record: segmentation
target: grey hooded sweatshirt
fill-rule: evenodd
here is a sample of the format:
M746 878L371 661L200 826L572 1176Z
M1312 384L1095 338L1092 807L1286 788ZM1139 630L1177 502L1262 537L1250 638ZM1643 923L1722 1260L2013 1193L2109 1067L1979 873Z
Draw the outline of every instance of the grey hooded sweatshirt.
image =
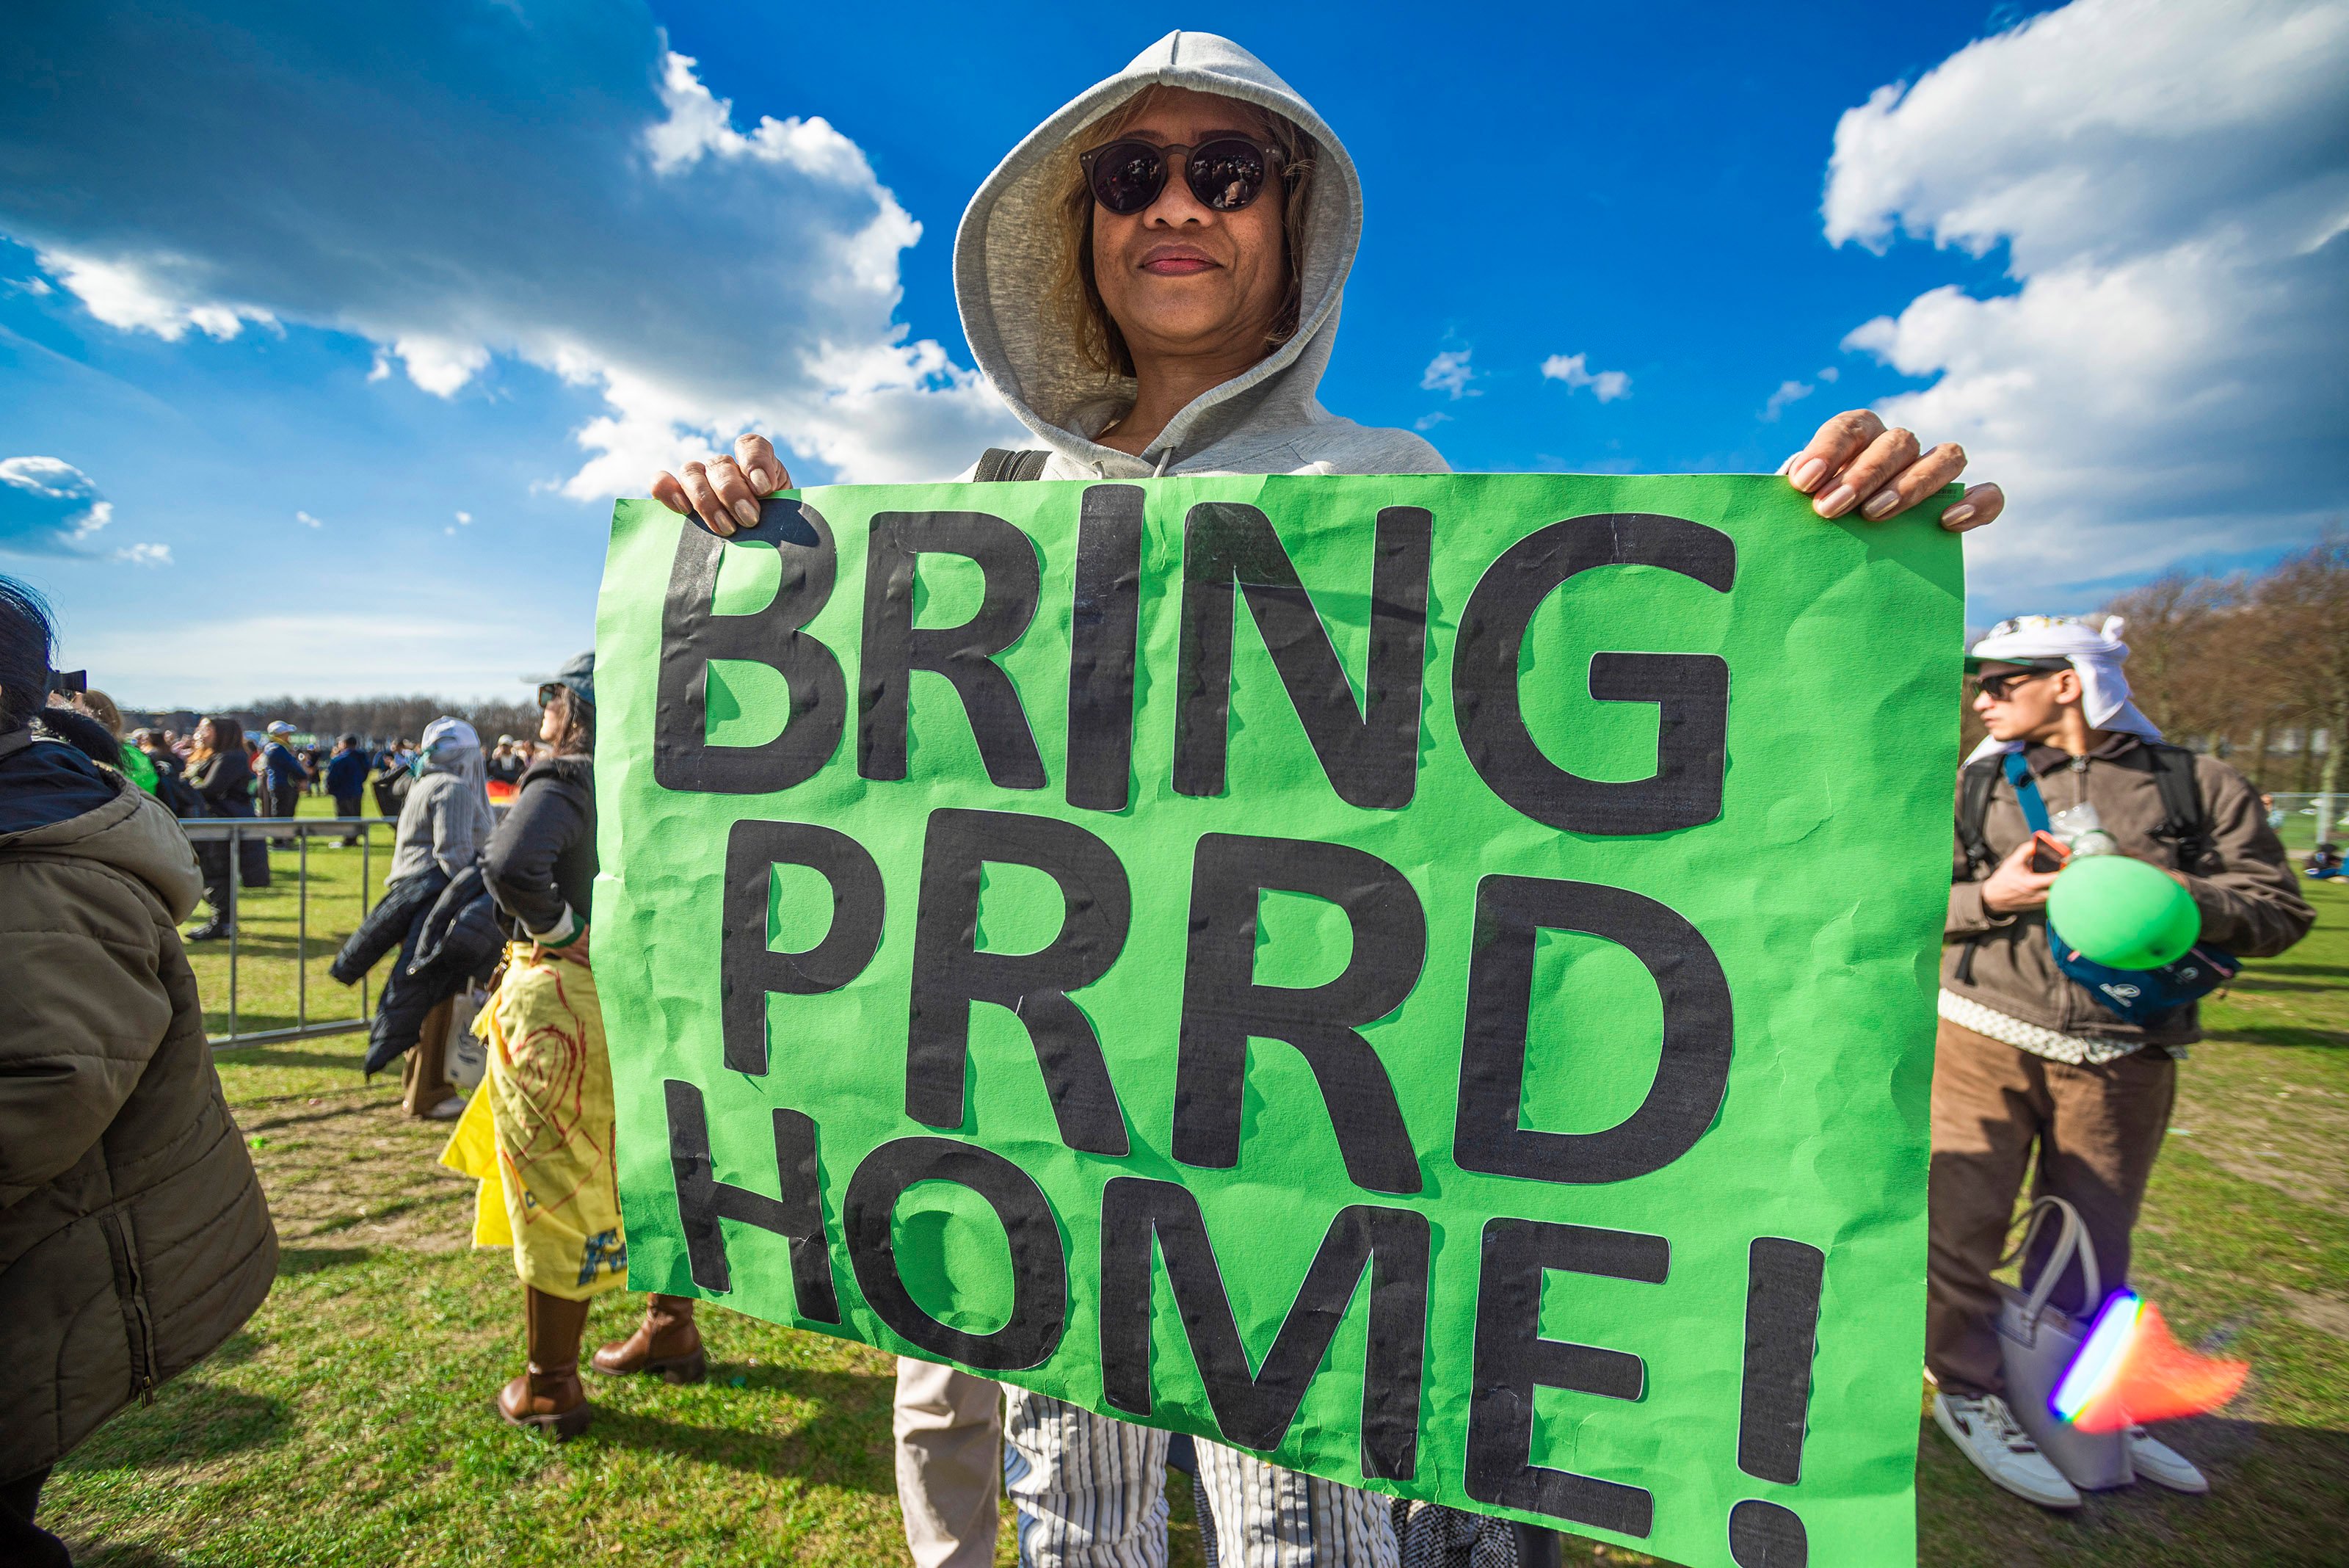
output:
M1119 73L1079 95L1023 140L981 185L964 215L956 242L955 279L963 324L978 366L1050 455L1045 479L1137 478L1158 474L1447 472L1448 466L1429 442L1408 431L1362 426L1325 410L1315 396L1334 343L1342 293L1361 234L1362 198L1356 169L1333 131L1288 84L1243 47L1213 34L1174 31L1157 42ZM1136 94L1154 85L1179 87L1245 101L1285 115L1319 143L1300 250L1300 327L1290 339L1247 371L1205 392L1182 410L1139 458L1091 439L1132 407L1136 383L1093 370L1062 332L1050 297L1057 261L1053 200L1067 143Z

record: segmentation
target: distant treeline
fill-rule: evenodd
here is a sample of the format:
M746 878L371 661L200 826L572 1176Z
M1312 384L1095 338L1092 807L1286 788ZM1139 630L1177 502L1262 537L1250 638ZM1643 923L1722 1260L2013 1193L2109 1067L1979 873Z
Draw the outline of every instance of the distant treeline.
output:
M2263 790L2334 794L2349 784L2341 764L2349 750L2334 742L2349 732L2349 530L2336 524L2316 543L2264 569L2225 576L2178 571L2109 599L2101 613L2126 617L2122 636L2132 650L2125 668L2135 701L2173 742L2223 756ZM1962 717L1968 747L1983 732L1969 704Z
M493 744L500 734L535 739L540 713L532 702L468 702L419 695L338 700L286 696L207 711L241 722L249 732L281 718L299 732L315 734L326 742L349 732L373 742L419 738L428 723L442 716L456 716L471 723L486 744ZM159 726L187 732L202 715L192 711L163 711L125 712L126 722L132 727Z

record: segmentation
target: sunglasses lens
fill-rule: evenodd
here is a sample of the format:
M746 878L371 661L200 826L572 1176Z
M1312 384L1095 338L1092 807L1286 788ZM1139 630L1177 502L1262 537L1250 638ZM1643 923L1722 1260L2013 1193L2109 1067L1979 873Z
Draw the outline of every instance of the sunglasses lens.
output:
M1154 202L1164 185L1166 169L1163 154L1149 143L1137 140L1123 140L1110 144L1093 155L1091 167L1091 187L1096 202L1110 212L1122 216L1141 213Z
M542 709L551 705L563 688L559 683L549 683L541 686L536 693L538 704Z
M1248 141L1234 139L1206 143L1193 151L1185 173L1194 195L1204 204L1216 211L1228 212L1245 208L1258 196L1266 181L1266 161L1261 151Z

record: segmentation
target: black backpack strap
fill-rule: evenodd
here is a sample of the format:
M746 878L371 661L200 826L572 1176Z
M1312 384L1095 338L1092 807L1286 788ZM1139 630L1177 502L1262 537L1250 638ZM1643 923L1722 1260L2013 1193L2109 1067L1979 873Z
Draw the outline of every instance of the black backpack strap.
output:
M1005 449L989 449L983 453L973 476L974 482L1006 482L1040 480L1050 455L1048 450L1015 451Z
M1977 871L1994 863L1995 857L1987 843L1984 830L1989 804L2002 769L2002 757L1994 755L1968 765L1961 774L1957 825L1958 840L1966 853L1970 870Z
M2147 742L2144 746L2163 807L2165 820L2154 831L2155 837L2169 844L2176 869L2194 874L2215 851L2214 829L2200 791L2192 751L2158 742Z

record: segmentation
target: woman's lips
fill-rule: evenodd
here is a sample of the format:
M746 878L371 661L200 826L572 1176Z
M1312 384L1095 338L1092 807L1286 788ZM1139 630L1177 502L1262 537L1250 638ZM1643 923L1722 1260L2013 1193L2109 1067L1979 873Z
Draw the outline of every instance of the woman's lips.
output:
M1167 255L1150 258L1142 263L1142 269L1161 275L1186 275L1206 270L1217 265L1207 258L1195 255Z

